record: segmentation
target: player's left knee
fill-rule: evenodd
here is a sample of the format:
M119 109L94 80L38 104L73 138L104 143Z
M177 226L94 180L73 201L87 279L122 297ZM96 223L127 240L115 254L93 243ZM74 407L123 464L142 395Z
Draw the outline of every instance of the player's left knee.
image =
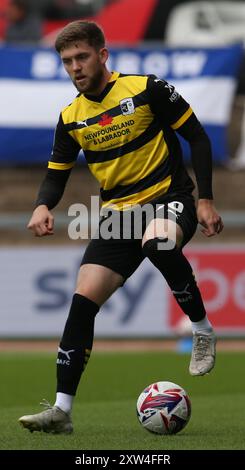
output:
M172 240L168 238L164 238L156 237L146 241L142 246L143 254L151 260L153 258L161 252L161 256L168 257L175 251L178 250L178 247L175 240Z

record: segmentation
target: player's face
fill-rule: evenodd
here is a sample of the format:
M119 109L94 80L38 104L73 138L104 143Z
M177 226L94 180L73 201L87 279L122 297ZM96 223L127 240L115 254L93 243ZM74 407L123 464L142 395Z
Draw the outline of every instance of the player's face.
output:
M105 85L104 81L105 71L105 64L108 57L108 52L106 48L103 48L98 51L92 47L88 45L86 41L78 41L73 43L68 47L60 52L60 55L65 68L75 86L80 93L96 94L100 93L103 89Z

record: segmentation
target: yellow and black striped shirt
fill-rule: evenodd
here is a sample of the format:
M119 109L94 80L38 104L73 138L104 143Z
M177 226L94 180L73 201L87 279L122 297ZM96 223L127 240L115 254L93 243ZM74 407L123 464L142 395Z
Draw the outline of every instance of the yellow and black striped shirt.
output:
M100 183L101 189L102 207L112 206L120 210L129 205L146 203L155 198L168 192L192 192L194 186L183 165L181 148L175 131L181 129L193 114L191 107L176 91L173 86L153 76L124 75L114 71L105 89L99 97L95 97L79 94L70 105L62 110L56 131L52 155L47 168L58 170L67 170L73 167L81 148L90 170Z

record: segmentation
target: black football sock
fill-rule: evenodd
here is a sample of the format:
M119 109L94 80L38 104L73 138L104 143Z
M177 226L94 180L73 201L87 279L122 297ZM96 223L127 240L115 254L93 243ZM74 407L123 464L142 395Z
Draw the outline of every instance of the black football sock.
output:
M58 351L57 364L57 391L71 395L75 395L82 374L85 368L91 353L93 343L94 331L94 326L95 316L99 309L98 305L84 296L78 294L74 294L70 310Z
M206 315L206 313L202 298L189 262L182 252L182 250L176 247L170 250L162 250L158 249L158 243L164 244L163 240L159 238L155 238L144 243L143 252L158 269L162 274L166 280L177 302L184 313L187 314L192 322L196 322L202 320Z

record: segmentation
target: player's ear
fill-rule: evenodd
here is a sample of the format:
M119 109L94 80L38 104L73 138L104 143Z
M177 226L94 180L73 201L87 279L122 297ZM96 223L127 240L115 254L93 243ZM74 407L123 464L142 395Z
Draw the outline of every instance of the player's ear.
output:
M102 64L105 64L108 58L109 54L109 53L107 48L102 48L101 50L100 48L99 55L100 59Z

